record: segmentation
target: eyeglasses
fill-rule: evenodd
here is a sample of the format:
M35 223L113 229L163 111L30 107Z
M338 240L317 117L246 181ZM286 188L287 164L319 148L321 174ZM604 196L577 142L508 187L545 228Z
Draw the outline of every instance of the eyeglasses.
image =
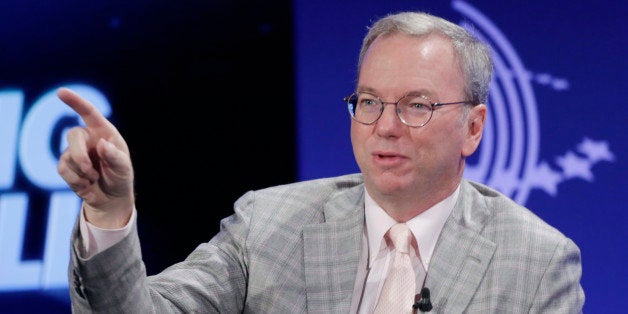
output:
M348 104L348 109L352 119L360 123L367 125L375 123L381 116L384 110L386 104L394 104L396 107L396 112L399 118L405 125L418 128L427 124L430 120L436 107L447 105L462 104L473 104L473 101L463 101L444 103L435 103L430 101L426 96L411 94L402 97L396 102L384 102L378 96L365 92L356 92L342 99Z

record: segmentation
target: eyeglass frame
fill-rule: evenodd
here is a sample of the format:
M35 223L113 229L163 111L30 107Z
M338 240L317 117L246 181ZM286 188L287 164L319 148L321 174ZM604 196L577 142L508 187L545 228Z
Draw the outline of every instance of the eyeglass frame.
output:
M369 92L362 92L356 91L347 96L343 97L343 101L347 104L347 108L349 112L352 119L357 122L366 125L371 125L375 123L380 119L387 104L394 104L395 106L397 116L403 124L409 127L419 128L425 126L431 119L436 108L442 106L448 105L463 104L478 105L474 101L468 100L443 103L436 102L432 102L427 96L419 94L409 93L405 95L400 98L395 102L387 102L383 101L380 97ZM419 97L426 100L430 106L430 112L429 116L424 123L417 125L411 125L406 122L400 115L400 110L398 110L398 106L399 102L409 96ZM351 109L353 105L348 101L355 95L356 99L359 99L359 94L367 94L375 97L380 103L380 108L379 115L372 122L368 123L357 120L357 119Z

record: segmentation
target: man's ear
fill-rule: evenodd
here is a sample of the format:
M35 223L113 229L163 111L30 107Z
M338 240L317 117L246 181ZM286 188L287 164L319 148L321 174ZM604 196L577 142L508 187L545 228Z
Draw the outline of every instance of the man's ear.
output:
M464 145L462 149L462 156L467 157L474 153L480 143L482 137L487 111L487 106L484 104L480 104L471 108L466 123L467 130L467 134Z

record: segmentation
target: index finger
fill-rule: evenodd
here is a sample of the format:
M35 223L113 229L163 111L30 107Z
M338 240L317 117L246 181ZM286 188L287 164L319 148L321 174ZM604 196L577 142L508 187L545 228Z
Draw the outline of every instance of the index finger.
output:
M101 127L109 125L109 121L97 110L95 106L72 90L66 87L62 87L57 90L57 95L60 99L74 110L82 119L85 123L87 127Z

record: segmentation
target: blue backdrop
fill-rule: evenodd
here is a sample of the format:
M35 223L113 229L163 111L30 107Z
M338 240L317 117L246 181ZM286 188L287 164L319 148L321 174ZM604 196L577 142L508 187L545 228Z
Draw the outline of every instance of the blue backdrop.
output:
M362 1L298 0L295 9L299 180L358 171L352 154L349 136L349 116L341 98L353 91L357 56L366 27L374 18L398 10L421 10L442 16L466 27L473 27L480 37L492 46L495 57L495 75L490 96L488 121L482 144L471 160L465 176L488 184L499 189L526 206L570 237L581 247L583 262L583 286L586 294L585 313L623 313L628 306L625 294L628 290L627 251L628 140L626 124L628 120L628 63L626 59L628 46L625 17L628 12L626 2L604 1L384 1L366 0Z

